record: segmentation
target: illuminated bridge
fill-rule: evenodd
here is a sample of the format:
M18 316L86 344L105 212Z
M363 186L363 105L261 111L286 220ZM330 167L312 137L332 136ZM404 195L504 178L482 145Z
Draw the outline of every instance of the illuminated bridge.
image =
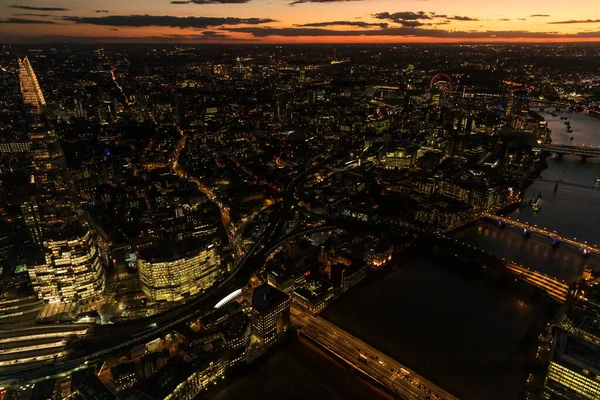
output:
M552 244L557 245L564 243L574 246L583 250L585 255L592 253L600 256L600 249L595 245L591 245L579 241L574 238L569 238L561 235L555 232L552 232L544 228L540 228L536 226L532 226L528 224L508 218L486 212L482 212L481 216L496 221L500 224L504 224L514 226L523 229L524 233L536 233L548 237L552 240Z
M534 147L534 150L538 150L550 152L555 153L559 155L566 154L571 154L580 156L584 158L591 157L600 157L600 147L595 148L587 146L562 145L558 144L541 144Z
M300 333L338 357L360 372L407 400L425 400L429 399L448 400L456 400L458 399L438 386L400 364L396 361L328 321L293 304L291 310L291 321L298 329Z
M568 284L546 275L526 268L510 262L505 265L506 267L519 278L547 292L551 297L560 302L566 301L569 289Z

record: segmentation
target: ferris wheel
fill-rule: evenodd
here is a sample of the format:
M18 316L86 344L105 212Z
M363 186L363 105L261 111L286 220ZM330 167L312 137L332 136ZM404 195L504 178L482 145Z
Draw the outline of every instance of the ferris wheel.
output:
M442 87L443 92L447 95L451 93L452 87L452 80L449 75L444 73L441 73L436 75L431 79L430 84L430 89Z

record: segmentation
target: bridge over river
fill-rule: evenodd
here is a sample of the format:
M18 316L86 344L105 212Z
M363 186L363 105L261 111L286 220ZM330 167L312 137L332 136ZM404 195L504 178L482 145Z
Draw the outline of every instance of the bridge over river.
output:
M534 150L538 150L542 151L551 152L559 155L568 154L576 155L580 156L584 159L588 157L600 157L600 147L586 146L582 146L559 144L540 144L536 146L535 145Z

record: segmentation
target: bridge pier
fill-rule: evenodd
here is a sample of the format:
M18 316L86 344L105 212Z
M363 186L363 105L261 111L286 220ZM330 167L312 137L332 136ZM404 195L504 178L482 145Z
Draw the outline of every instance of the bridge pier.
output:
M523 236L527 238L531 237L531 231L525 228L524 230L523 228Z
M559 247L560 243L560 240L558 238L554 237L552 237L551 240L551 246L554 247Z
M590 253L590 251L584 248L583 251L583 257L589 257Z
M588 156L584 155L580 155L581 159L581 162L584 163L586 162Z

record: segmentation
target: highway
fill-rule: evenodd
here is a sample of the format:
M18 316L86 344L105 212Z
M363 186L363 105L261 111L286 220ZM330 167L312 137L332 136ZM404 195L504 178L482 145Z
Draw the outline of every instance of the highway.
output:
M345 331L318 316L295 305L291 306L291 321L300 331L304 335L336 355L358 370L407 400L424 400L428 399L445 400L458 400L454 396L382 353Z

